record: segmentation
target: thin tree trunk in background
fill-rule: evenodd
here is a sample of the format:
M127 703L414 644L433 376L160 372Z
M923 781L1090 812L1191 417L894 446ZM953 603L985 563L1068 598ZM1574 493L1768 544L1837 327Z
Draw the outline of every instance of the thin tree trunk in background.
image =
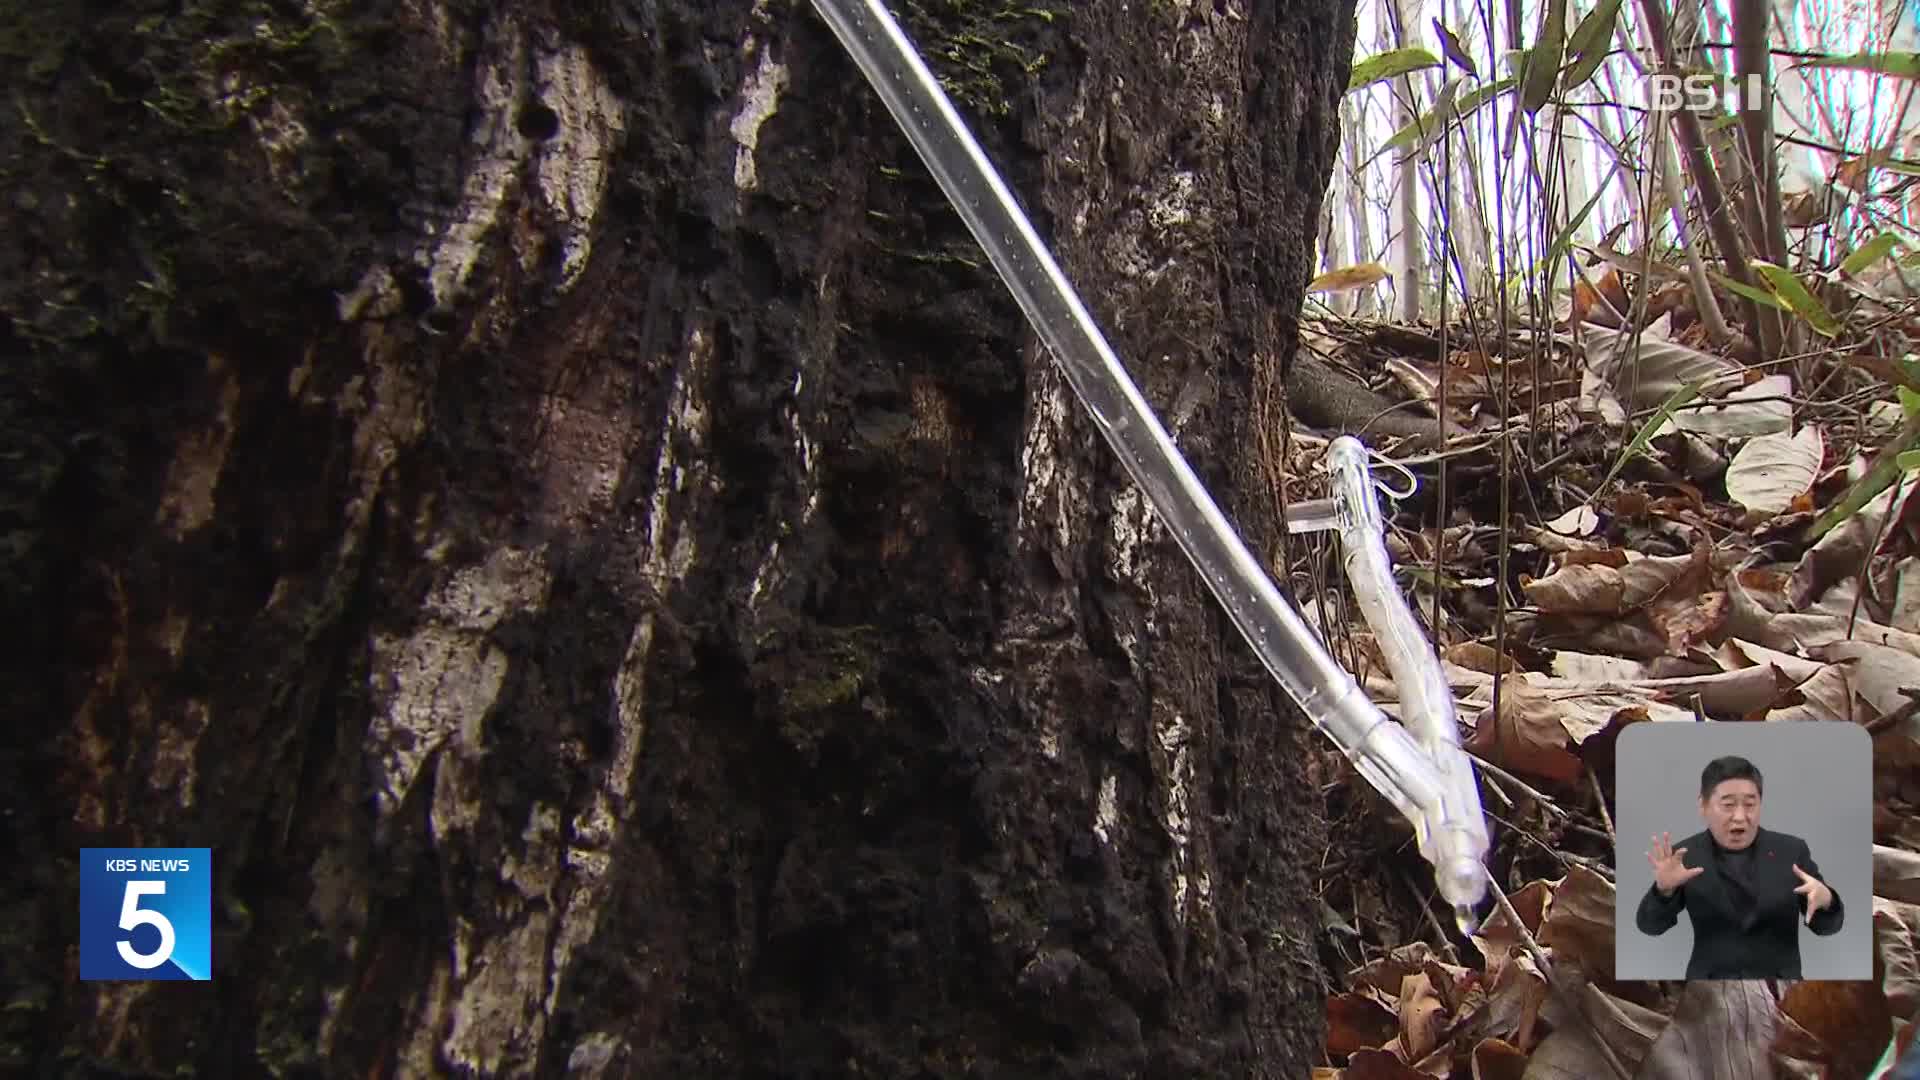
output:
M1740 130L1743 154L1752 183L1752 198L1756 206L1755 248L1771 263L1791 269L1788 257L1786 228L1773 126L1773 86L1770 50L1771 11L1768 0L1736 0L1734 10L1734 70L1741 93L1739 99ZM1782 320L1777 313L1762 315L1780 323L1783 348L1799 353L1805 348L1811 333L1803 319ZM1759 101L1752 100L1751 88L1759 87Z
M1361 120L1359 104L1349 97L1344 100L1340 109L1343 133L1341 157L1338 167L1344 187L1348 224L1351 231L1351 242L1357 261L1380 259L1386 262L1388 255L1377 250L1371 236L1371 208L1368 202L1364 175L1359 168L1361 148L1367 145ZM1360 291L1352 313L1358 317L1372 318L1378 313L1378 287Z
M0 117L0 162L15 192L0 204L0 415L8 611L35 633L4 674L15 732L0 761L9 840L7 1064L36 1075L647 1076L1306 1075L1321 1056L1324 993L1313 896L1325 831L1306 759L1318 747L1152 516L909 146L809 6L736 0L489 6L432 0L372 10L214 0L171 14L17 5L35 46ZM909 24L1198 472L1257 550L1276 535L1250 428L1251 372L1289 362L1351 56L1352 6L1340 0L1239 7L1039 1L1013 10L908 4ZM97 844L212 848L214 982L198 989L75 980L77 853Z
M1415 151L1398 156L1395 171L1394 217L1398 231L1397 290L1399 298L1399 317L1409 323L1419 323L1422 317L1422 289L1427 261L1419 204L1419 174L1426 152ZM1414 47L1420 38L1418 26L1410 21L1419 17L1419 0L1388 0L1393 6L1394 17L1385 29L1385 47L1396 49ZM1400 93L1401 109L1395 125L1397 129L1413 122L1419 116L1420 102L1411 77L1401 79Z

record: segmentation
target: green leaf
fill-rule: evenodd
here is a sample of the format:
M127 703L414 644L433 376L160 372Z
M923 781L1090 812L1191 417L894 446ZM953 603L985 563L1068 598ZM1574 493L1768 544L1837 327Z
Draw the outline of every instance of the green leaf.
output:
M1572 59L1572 65L1564 80L1563 92L1569 92L1588 83L1609 54L1614 29L1623 0L1602 0L1597 6L1583 18L1570 37L1566 52Z
M1462 76L1449 81L1443 85L1432 108L1404 126L1376 151L1363 166L1394 150L1407 149L1411 158L1441 139L1459 115L1457 98Z
M1869 266L1890 254L1896 245L1902 244L1900 238L1893 232L1880 232L1853 252L1841 263L1840 270L1849 276L1856 275Z
M1411 147L1420 142L1424 133L1429 145L1436 137L1435 132L1443 131L1457 119L1465 118L1496 95L1512 90L1516 79L1510 76L1493 83L1478 87L1455 101L1444 88L1439 102L1416 120L1405 125L1386 141L1364 165L1386 153ZM1447 83L1457 93L1459 79Z
M1435 30L1441 40L1443 52L1447 58L1467 71L1469 75L1478 78L1477 67L1456 35L1436 17L1432 21Z
M1910 418L1920 419L1920 393L1906 386L1896 387L1898 398L1903 410L1904 415Z
M1747 285L1729 276L1717 271L1708 271L1716 282L1735 294L1766 306L1785 312L1791 312L1791 308L1778 297L1769 290Z
M1589 200L1567 224L1551 245L1545 257L1545 264L1550 267L1557 267L1559 259L1567 253L1578 231L1602 197L1606 194L1607 188L1618 168L1617 164L1614 170L1598 185L1596 190Z
M1566 44L1565 12L1567 0L1546 0L1542 28L1536 44L1529 51L1525 62L1521 98L1523 108L1530 114L1536 113L1550 99L1559 74Z
M1441 66L1440 59L1426 49L1414 47L1394 50L1372 56L1353 65L1348 91L1352 92L1373 84L1417 71Z
M1920 467L1920 450L1909 450L1899 453L1896 457L1897 467L1902 471L1911 471Z
M1785 268L1763 260L1752 260L1751 265L1765 279L1776 295L1785 302L1792 311L1806 321L1816 332L1828 337L1838 336L1842 329L1840 324L1820 300L1810 292L1796 274Z
M1597 489L1596 494L1605 490L1629 460L1643 452L1658 432L1673 419L1675 410L1689 402L1700 394L1700 383L1689 382L1676 389L1638 431L1625 448Z
M1857 512L1894 482L1904 470L1900 462L1902 458L1920 448L1920 426L1910 417L1892 451L1880 454L1869 471L1812 525L1810 536L1816 540Z
M1838 68L1871 72L1909 79L1920 79L1920 53L1910 52L1888 52L1884 53L1859 53L1843 57L1823 57L1801 62L1793 67Z

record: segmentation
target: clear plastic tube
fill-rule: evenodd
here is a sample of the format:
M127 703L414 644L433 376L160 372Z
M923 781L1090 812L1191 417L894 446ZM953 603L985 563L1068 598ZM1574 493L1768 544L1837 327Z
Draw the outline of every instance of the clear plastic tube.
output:
M1427 828L1418 831L1423 853L1434 864L1443 895L1455 895L1468 889L1465 878L1473 878L1477 890L1481 861L1489 844L1476 781L1469 761L1460 745L1453 694L1431 645L1396 587L1365 445L1349 435L1332 441L1326 454L1331 473L1335 522L1343 552L1343 565L1357 601L1398 687L1402 717L1439 775L1439 804L1428 809Z
M1093 419L1264 666L1314 723L1353 761L1357 769L1415 825L1430 860L1434 832L1428 824L1456 811L1447 780L1406 729L1388 719L1319 644L1277 590L1181 456L1026 217L923 61L879 0L814 0L814 4L872 84L1016 298ZM1460 911L1484 896L1484 871L1476 861L1471 869L1435 863L1440 893Z

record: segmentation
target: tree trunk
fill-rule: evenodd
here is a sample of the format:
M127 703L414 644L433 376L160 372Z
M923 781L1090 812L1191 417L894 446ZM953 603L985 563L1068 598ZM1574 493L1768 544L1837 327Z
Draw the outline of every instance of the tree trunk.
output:
M165 16L4 1L0 46L19 87L0 116L0 209L7 604L35 634L5 678L15 731L0 776L16 871L8 897L6 1053L38 1074L767 1076L1304 1075L1319 1057L1323 1018L1313 886L1325 835L1306 762L1318 739L1285 704L1135 490L903 137L810 6L762 0L491 4L191 0ZM1190 459L1252 544L1266 550L1277 518L1251 455L1254 390L1290 358L1350 60L1351 1L997 5L907 0L901 14ZM76 980L77 850L116 844L212 848L214 977L207 989Z

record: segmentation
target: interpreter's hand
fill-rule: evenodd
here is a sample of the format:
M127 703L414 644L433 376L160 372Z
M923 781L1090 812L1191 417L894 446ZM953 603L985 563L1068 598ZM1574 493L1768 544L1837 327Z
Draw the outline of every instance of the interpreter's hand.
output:
M1811 876L1795 865L1792 870L1801 880L1802 884L1793 891L1807 898L1805 919L1810 924L1817 913L1831 905L1833 897L1831 889L1818 879Z
M1704 872L1704 867L1687 868L1683 860L1686 848L1673 849L1670 833L1663 833L1652 838L1653 849L1646 854L1653 869L1656 887L1662 895L1670 895L1682 885Z

